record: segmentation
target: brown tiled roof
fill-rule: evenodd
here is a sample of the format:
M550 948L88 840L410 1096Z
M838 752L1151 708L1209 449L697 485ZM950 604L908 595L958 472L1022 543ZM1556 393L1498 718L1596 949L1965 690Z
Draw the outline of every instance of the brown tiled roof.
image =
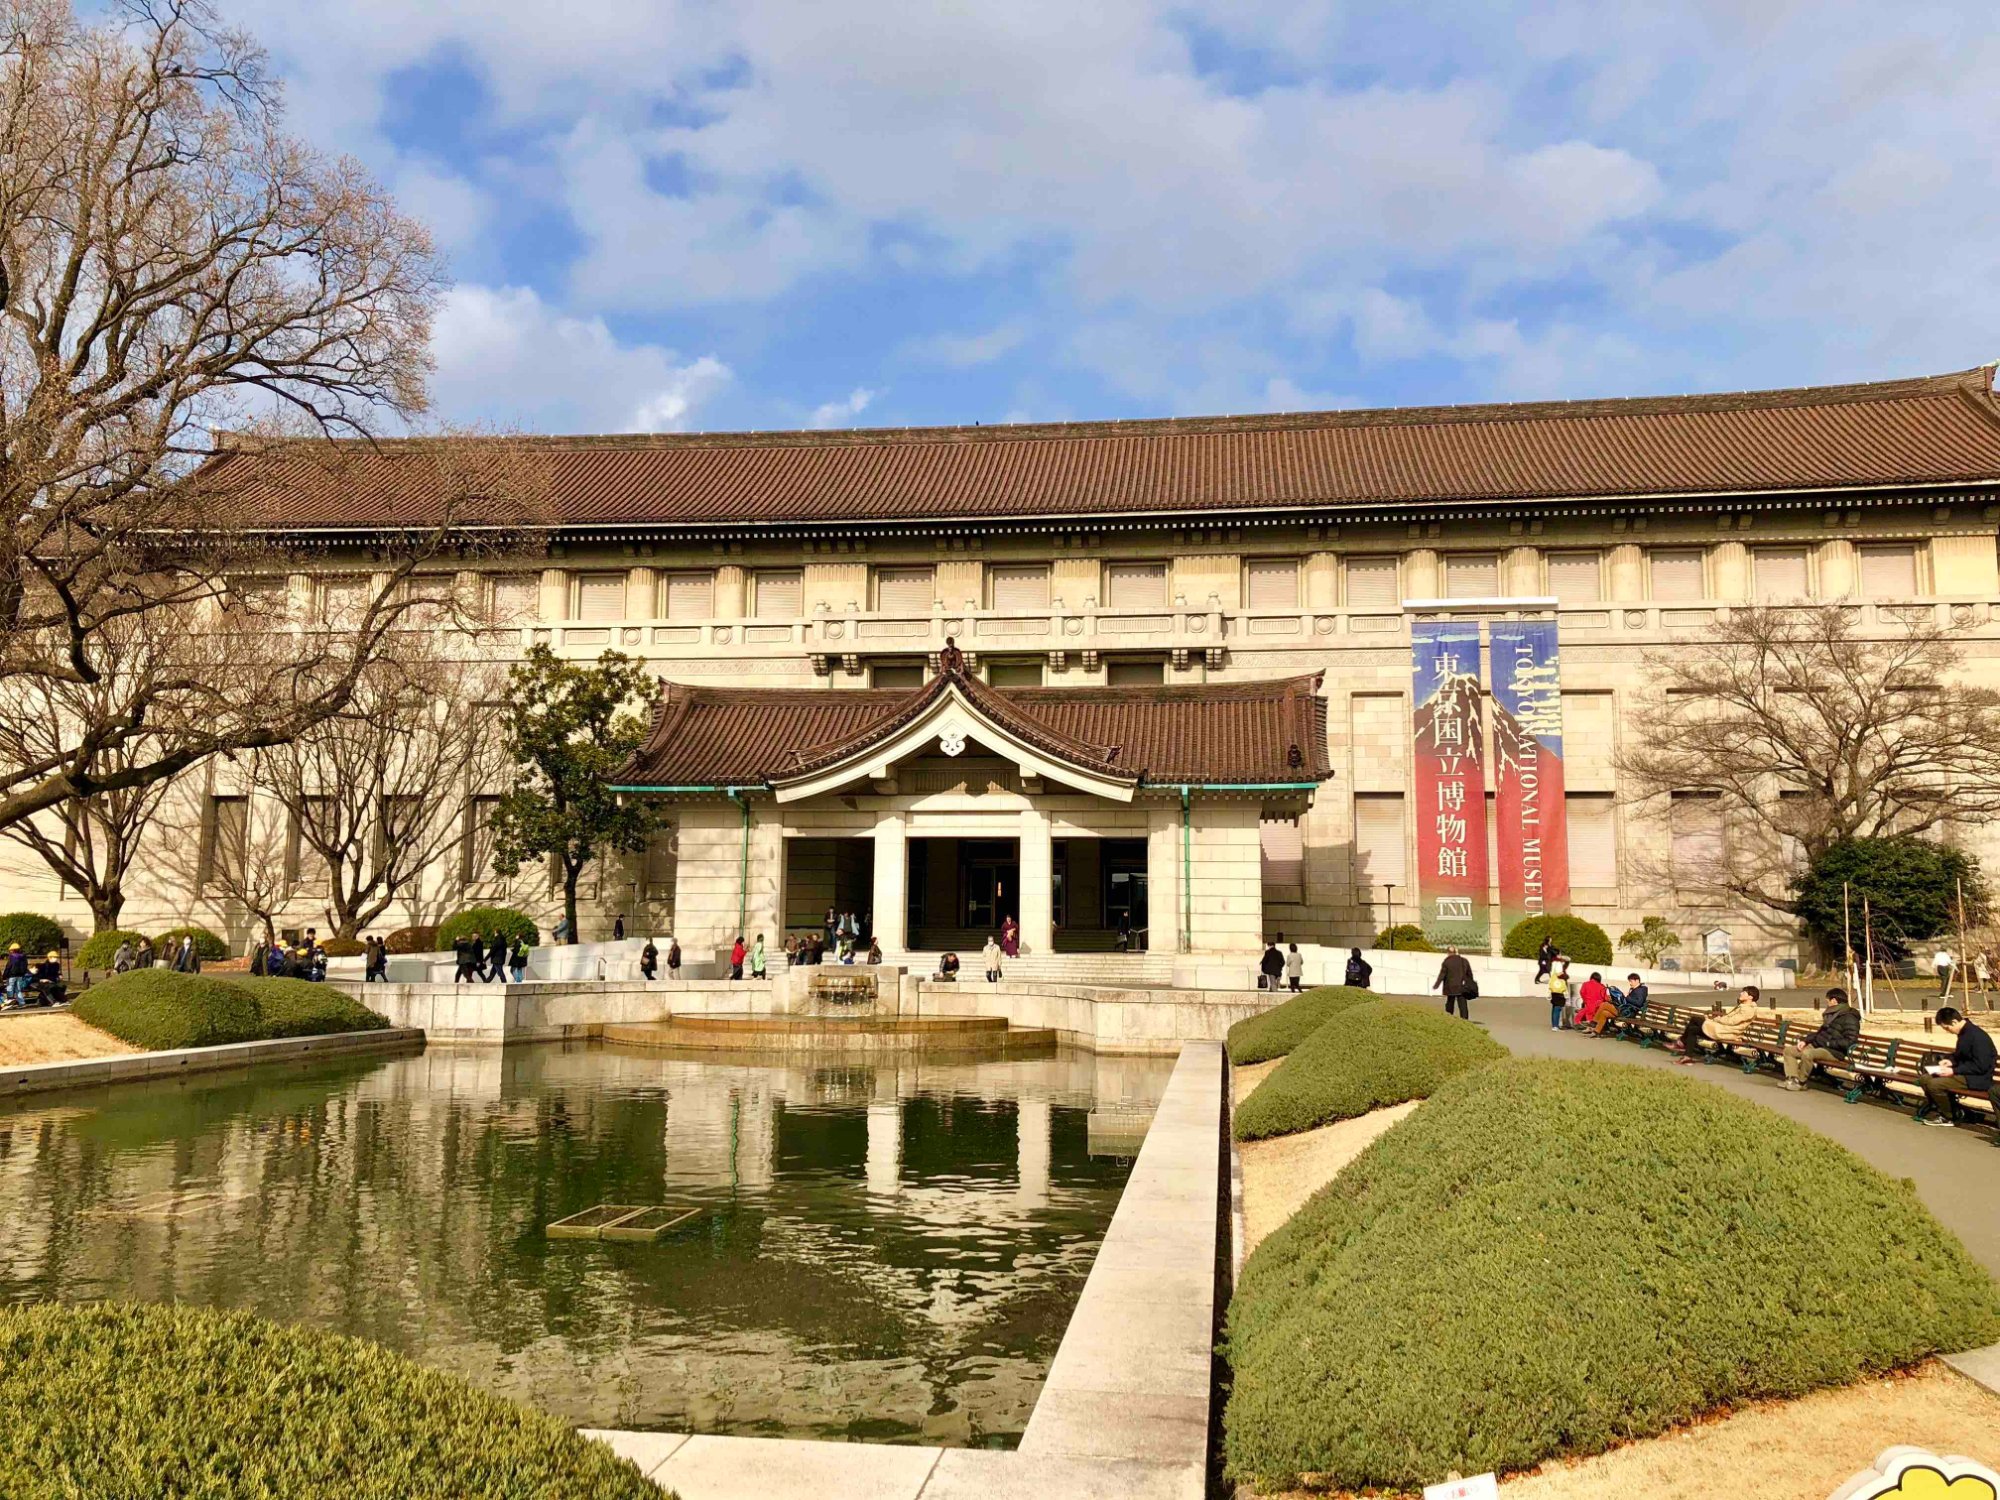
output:
M1137 421L894 430L520 438L547 465L548 509L556 523L570 526L969 520L1424 502L1789 491L2000 481L2000 412L1990 367L1896 382L1715 395ZM243 511L275 526L350 527L421 523L436 507L434 468L405 461L415 440L353 451L335 472L316 461L270 453L224 455L204 473L240 494Z
M956 682L976 708L1046 752L1100 776L1157 784L1188 782L1297 783L1323 780L1331 774L1327 757L1325 707L1313 676L1240 683L1170 686L997 689L968 678L940 675L916 690L723 689L664 684L665 701L645 745L620 772L618 785L636 787L762 786L822 769L894 734Z

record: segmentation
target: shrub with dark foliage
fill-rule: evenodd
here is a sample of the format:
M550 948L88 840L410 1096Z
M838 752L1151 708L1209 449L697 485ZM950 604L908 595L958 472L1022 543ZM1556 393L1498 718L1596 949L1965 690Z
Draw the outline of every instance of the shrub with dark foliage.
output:
M1503 942L1503 955L1510 958L1536 959L1544 936L1552 937L1559 953L1567 955L1574 964L1607 965L1613 961L1613 949L1608 934L1596 924L1568 914L1527 918L1510 929Z
M1235 1379L1226 1414L1227 1473L1270 1492L1300 1486L1414 1489L1452 1472L1509 1471L1650 1436L1729 1403L1802 1394L2000 1338L2000 1296L1991 1278L1925 1210L1910 1185L1887 1178L1823 1136L1755 1104L1681 1077L1614 1063L1509 1060L1459 1076L1375 1143L1251 1255L1229 1312L1227 1348Z

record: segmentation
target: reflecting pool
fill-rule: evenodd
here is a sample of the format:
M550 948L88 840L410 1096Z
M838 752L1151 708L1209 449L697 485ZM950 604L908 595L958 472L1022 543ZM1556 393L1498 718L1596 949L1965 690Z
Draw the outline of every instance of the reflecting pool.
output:
M0 1106L0 1300L167 1299L242 1309L364 1336L578 1425L991 1446L1017 1443L1123 1186L1145 1117L1164 1089L1173 1060L1060 1051L1049 1057L980 1063L663 1053L589 1044L439 1050L57 1095ZM699 1212L655 1243L550 1238L549 1224L601 1204L686 1206Z

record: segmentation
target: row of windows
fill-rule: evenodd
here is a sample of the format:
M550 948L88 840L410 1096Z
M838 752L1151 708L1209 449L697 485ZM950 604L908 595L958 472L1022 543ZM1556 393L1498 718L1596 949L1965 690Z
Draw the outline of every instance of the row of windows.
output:
M1624 599L1684 602L1720 596L1710 555L1701 547L1655 547L1645 551L1639 591L1613 589L1602 550L1553 551L1541 555L1539 580L1530 589L1574 605ZM631 576L624 571L582 572L570 576L566 618L582 622L609 622L635 618L697 621L715 618L716 577L712 570L669 570L655 575L653 600L633 599ZM1766 601L1826 597L1835 593L1834 580L1821 578L1815 549L1803 546L1757 546L1750 549L1750 597ZM1399 608L1407 588L1397 555L1344 556L1338 568L1339 606L1358 610ZM1906 544L1861 545L1850 591L1876 598L1905 598L1922 591L1918 547ZM1107 562L1101 570L1102 607L1116 611L1166 609L1170 602L1170 565L1162 562ZM1053 607L1050 564L993 564L985 568L984 607L1000 612L1032 613ZM1297 558L1252 558L1243 563L1243 607L1280 612L1305 607L1304 564ZM939 602L935 567L883 566L872 569L868 608L887 614L929 615ZM1452 599L1494 598L1511 592L1500 553L1448 551L1439 557L1438 593ZM746 574L744 612L750 619L789 620L804 615L803 569L752 569ZM536 574L502 574L488 578L488 619L503 625L541 618L541 579ZM321 581L320 616L331 624L359 619L371 598L371 580L352 577ZM410 580L409 592L420 597L448 592L450 580L441 575Z

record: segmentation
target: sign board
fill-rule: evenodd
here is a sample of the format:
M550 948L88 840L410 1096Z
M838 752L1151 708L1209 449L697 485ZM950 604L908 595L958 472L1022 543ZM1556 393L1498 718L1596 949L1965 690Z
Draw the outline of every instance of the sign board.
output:
M1888 1449L1877 1458L1873 1467L1836 1490L1831 1500L2000 1500L2000 1473L1976 1461L1960 1456L1940 1457L1914 1447L1900 1446Z
M1467 1479L1453 1480L1425 1487L1422 1500L1497 1500L1497 1482L1494 1474L1490 1473Z
M1558 636L1555 620L1496 622L1490 628L1490 653L1497 872L1503 934L1523 920L1567 912L1570 897Z
M1413 625L1413 728L1418 866L1416 877L1420 924L1427 938L1439 948L1452 944L1471 952L1486 952L1490 944L1488 921L1488 853L1479 629L1476 622L1419 622Z

